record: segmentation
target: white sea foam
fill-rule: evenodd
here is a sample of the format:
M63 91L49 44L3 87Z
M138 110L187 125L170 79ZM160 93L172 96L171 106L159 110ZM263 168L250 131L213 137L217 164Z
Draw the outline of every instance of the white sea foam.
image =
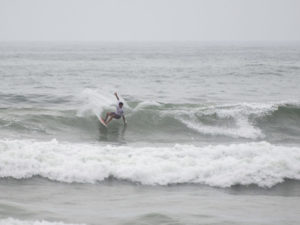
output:
M264 116L269 114L277 110L281 106L289 104L298 105L298 102L294 102L281 102L259 103L246 103L232 104L216 105L202 106L194 109L186 108L166 111L161 114L166 115L172 115L188 127L198 132L203 134L216 135L220 135L229 136L235 138L246 138L253 139L264 138L265 136L261 130L250 121L250 117L256 118ZM232 119L234 123L229 126L228 124L222 125L215 124L211 125L206 124L201 122L198 117L207 116L211 116L216 115L220 119Z
M140 102L133 110L133 112L135 112L141 110L147 109L147 107L151 107L155 106L157 107L161 106L161 104L155 101L142 101L144 102Z
M260 129L253 126L249 123L247 118L238 118L236 121L236 127L232 127L232 128L228 127L214 126L209 126L196 121L191 120L179 119L182 122L188 127L199 132L204 134L215 135L223 135L232 137L237 138L241 138L239 137L246 138L255 139L260 137L264 137L264 135Z
M87 114L91 114L100 115L103 111L105 109L115 110L115 106L117 105L117 101L113 93L110 93L106 91L103 91L91 89L85 89L80 93L78 97L80 102L81 102L81 106L78 110L77 115L79 116L83 116ZM127 108L128 106L125 100L119 95L120 99L124 104Z
M43 220L37 220L33 221L25 220L20 220L12 218L9 218L5 219L0 219L0 225L84 225L82 224L74 224L59 222L51 222Z
M102 145L96 144L83 144L61 143L54 140L47 142L39 142L31 140L0 140L0 178L9 177L18 179L29 178L33 176L41 176L55 181L68 182L95 183L111 176L119 179L123 179L147 185L163 185L183 183L196 183L222 187L227 187L237 184L247 185L254 184L261 186L270 187L278 183L283 182L285 178L300 179L300 148L294 147L272 145L266 142L256 142L226 145L212 145L200 147L189 145L176 145L168 147L139 147Z

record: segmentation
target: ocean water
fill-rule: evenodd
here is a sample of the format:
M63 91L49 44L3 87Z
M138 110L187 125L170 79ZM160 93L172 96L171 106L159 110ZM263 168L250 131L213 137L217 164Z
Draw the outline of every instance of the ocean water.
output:
M217 225L252 224L276 224L295 225L300 223L300 43L75 43L2 43L0 48L0 225L131 224L212 224ZM128 123L125 127L121 120L113 120L107 129L100 125L97 117L114 110L117 102L113 94L116 90L124 103L125 115Z

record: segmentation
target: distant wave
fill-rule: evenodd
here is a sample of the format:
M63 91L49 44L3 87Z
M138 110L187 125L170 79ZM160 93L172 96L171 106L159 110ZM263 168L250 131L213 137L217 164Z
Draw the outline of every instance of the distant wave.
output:
M37 220L33 221L25 220L21 220L12 218L9 218L5 219L0 219L0 225L84 225L82 224L74 224L59 222L51 222L43 220Z
M117 179L140 183L144 185L163 185L188 183L195 184L204 184L219 187L229 187L233 185L246 185L255 184L262 187L269 187L282 182L286 179L300 180L300 148L275 145L265 142L254 142L239 144L198 146L177 144L172 146L156 147L139 147L102 145L96 144L84 144L64 143L54 140L46 142L42 142L31 140L0 140L0 178L10 177L17 179L24 179L39 176L56 181L65 182L94 183L113 177Z

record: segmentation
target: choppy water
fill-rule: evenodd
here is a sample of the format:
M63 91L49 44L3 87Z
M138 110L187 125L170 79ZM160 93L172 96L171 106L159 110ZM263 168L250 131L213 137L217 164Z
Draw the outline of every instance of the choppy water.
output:
M107 224L298 224L300 219L296 212L300 210L299 202L300 156L300 44L212 44L190 43L72 43L0 43L0 187L2 191L0 202L0 224L54 224L60 220L64 223ZM113 121L107 129L103 128L96 117L114 109L116 102L113 94L117 90L125 104L125 111L128 125L124 127L121 121ZM276 219L270 212L274 210L283 211L291 205L289 213L277 214ZM252 211L257 219L248 218L246 211ZM103 197L100 190L104 190L109 197ZM99 206L103 213L95 214ZM121 210L116 215L112 215L114 210ZM264 217L258 213L264 208ZM68 191L76 193L72 198ZM140 210L137 204L145 205ZM137 198L143 198L144 192L145 202ZM49 200L49 192L53 199ZM118 196L116 201L112 196Z

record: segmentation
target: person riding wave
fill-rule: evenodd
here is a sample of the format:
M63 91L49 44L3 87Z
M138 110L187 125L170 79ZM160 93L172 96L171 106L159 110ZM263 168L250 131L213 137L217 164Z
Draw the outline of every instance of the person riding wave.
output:
M105 116L104 123L107 125L113 118L116 119L120 119L122 117L124 124L125 126L127 123L124 115L123 106L123 102L121 102L116 92L114 94L116 97L118 101L118 106L117 104L116 111L114 112L110 112L106 113L106 118Z

